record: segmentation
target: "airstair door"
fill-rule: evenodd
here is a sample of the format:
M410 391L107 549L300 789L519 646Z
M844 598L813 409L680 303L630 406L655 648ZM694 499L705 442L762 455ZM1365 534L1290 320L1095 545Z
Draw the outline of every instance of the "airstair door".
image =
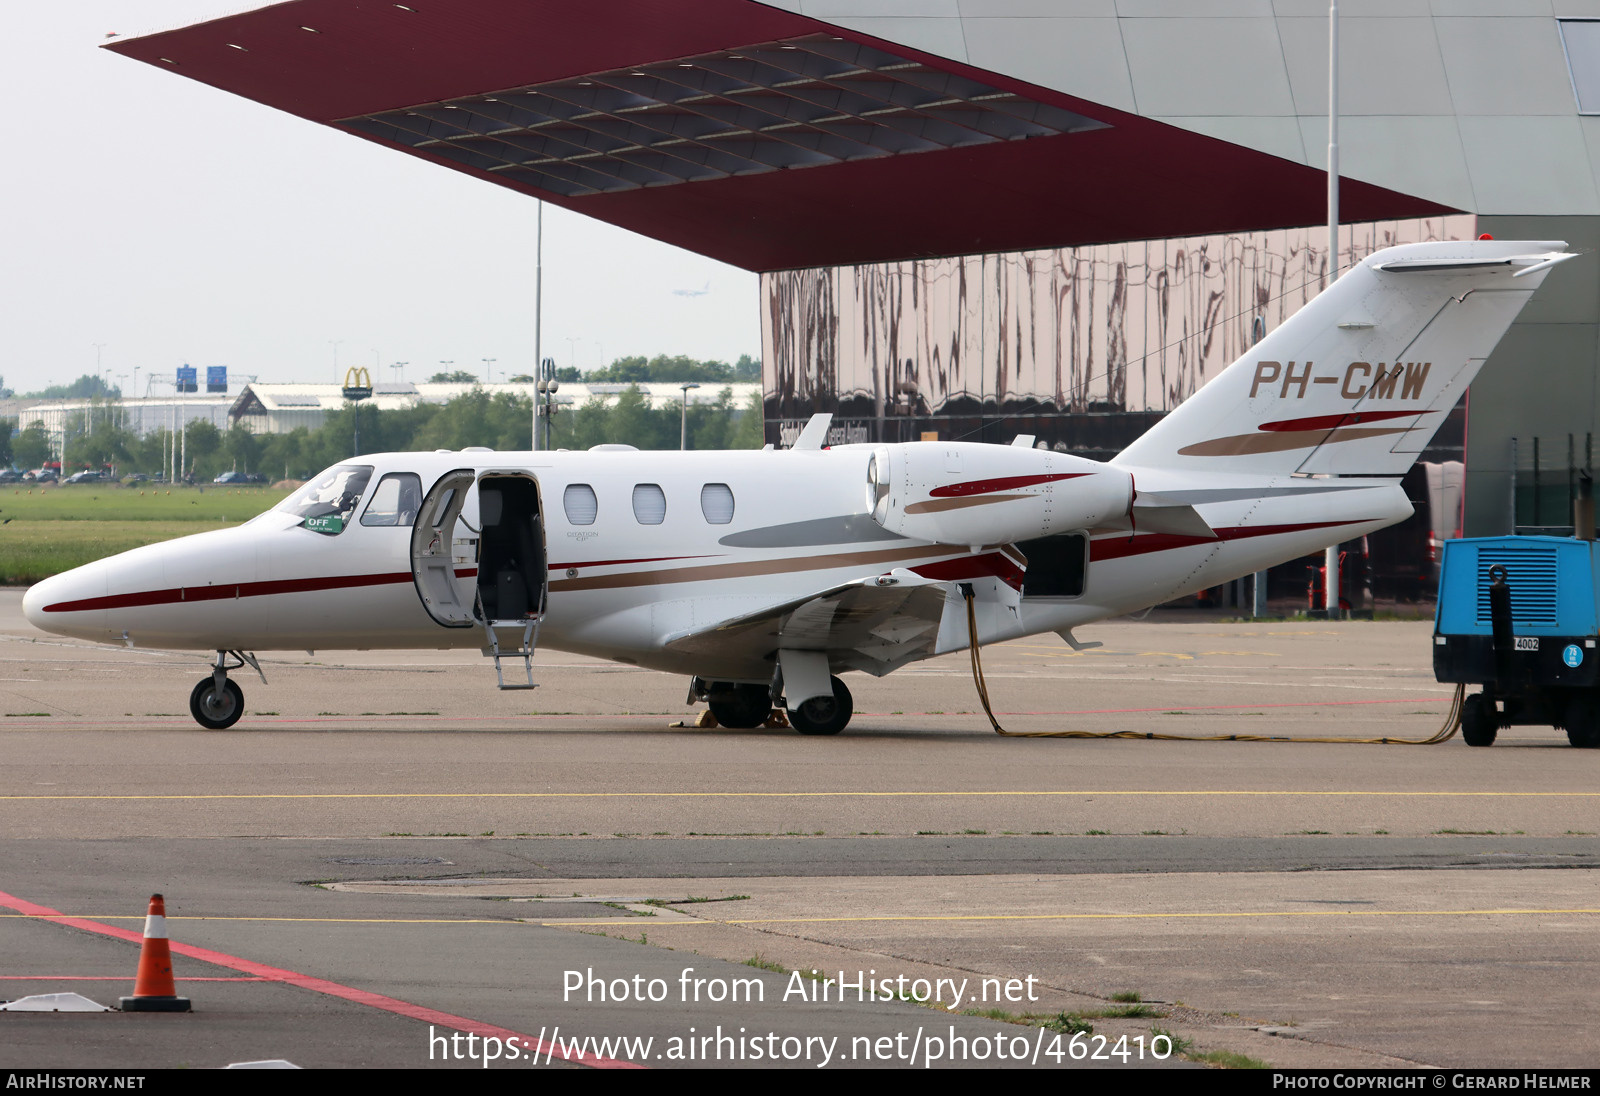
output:
M476 572L476 561L457 560L455 530L469 492L477 477L476 469L457 469L447 473L437 481L423 501L413 527L410 551L414 583L424 608L435 621L446 627L470 627L478 622L474 612L476 578L457 575L458 571Z
M532 473L511 471L485 471L478 482L478 514L481 522L477 556L477 599L487 643L485 653L494 659L500 689L534 689L532 661L545 606L548 573L544 527L538 480ZM525 681L507 683L503 673L502 658L515 656L523 661Z

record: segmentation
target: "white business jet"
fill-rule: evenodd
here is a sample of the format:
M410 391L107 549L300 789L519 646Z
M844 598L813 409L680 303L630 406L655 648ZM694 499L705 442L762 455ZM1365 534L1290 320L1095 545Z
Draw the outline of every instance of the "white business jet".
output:
M531 657L537 644L690 677L690 694L728 728L760 726L779 704L802 734L837 734L851 719L852 696L838 675L855 670L879 677L909 663L965 647L1054 631L1076 646L1072 629L1193 592L1388 526L1412 513L1399 482L1551 267L1570 257L1563 244L1485 241L1408 245L1377 252L1337 281L1108 464L1037 449L1024 436L1011 446L958 442L825 446L829 417L814 416L790 451L640 452L618 444L584 452L495 453L486 449L371 455L332 467L275 508L240 526L133 550L42 581L24 596L26 617L44 631L107 643L216 651L214 669L193 688L191 710L203 727L230 727L244 711L241 689L228 675L264 650L477 647L494 657L501 688L533 687ZM500 662L520 657L523 670L508 684Z

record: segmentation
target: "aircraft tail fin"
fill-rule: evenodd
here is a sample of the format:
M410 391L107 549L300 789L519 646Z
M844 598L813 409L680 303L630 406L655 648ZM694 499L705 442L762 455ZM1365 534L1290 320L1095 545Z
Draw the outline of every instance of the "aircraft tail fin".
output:
M1402 475L1414 462L1551 267L1572 257L1560 242L1479 241L1404 245L1372 254L1219 374L1116 458L1118 465L1253 474Z

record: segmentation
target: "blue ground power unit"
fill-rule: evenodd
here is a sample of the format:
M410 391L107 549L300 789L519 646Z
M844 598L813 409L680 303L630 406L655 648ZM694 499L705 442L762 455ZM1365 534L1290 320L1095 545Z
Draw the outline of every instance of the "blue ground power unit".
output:
M1596 598L1600 552L1596 541L1539 536L1452 539L1444 542L1434 633L1434 669L1439 682L1482 684L1482 692L1465 697L1460 728L1469 746L1490 746L1500 728L1520 723L1564 728L1573 747L1600 747L1600 627Z

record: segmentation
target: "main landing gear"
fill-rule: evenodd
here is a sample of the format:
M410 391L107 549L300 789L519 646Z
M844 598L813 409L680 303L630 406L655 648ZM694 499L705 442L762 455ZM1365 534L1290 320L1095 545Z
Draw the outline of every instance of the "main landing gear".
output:
M197 682L190 695L190 709L193 717L203 728L217 730L229 728L239 720L244 710L243 694L239 685L228 677L228 671L248 665L260 675L263 683L267 681L255 656L244 652L218 650L213 672ZM237 661L229 662L230 656Z
M853 704L851 694L839 677L833 675L830 679L833 692L832 697L815 697L787 710L791 724L803 735L832 735L840 733L848 723L853 713Z
M774 709L773 688L762 684L707 681L696 677L691 685L689 703L704 699L718 725L733 729L751 729L763 726ZM847 725L853 713L853 702L849 690L837 676L831 676L832 696L813 698L798 705L786 707L789 723L804 735L832 735L840 733Z

